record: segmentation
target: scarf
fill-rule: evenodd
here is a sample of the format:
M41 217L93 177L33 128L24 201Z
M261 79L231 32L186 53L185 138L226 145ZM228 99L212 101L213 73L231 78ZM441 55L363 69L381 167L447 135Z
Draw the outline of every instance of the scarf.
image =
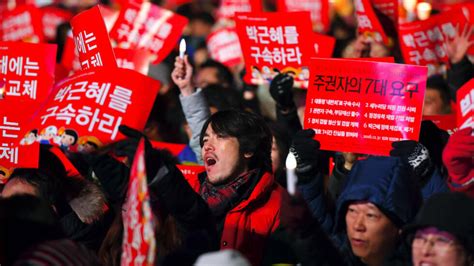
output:
M204 181L201 185L200 192L201 197L206 201L212 212L215 217L219 217L225 214L234 207L240 202L243 196L251 194L246 192L252 187L252 179L255 179L258 172L256 169L254 169L243 174L237 178L224 185L216 186L210 183L207 178Z

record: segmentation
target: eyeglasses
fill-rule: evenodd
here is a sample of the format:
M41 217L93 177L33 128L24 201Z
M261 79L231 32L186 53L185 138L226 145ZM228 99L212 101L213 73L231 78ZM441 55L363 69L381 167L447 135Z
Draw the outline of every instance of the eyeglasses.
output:
M413 248L420 248L424 247L426 243L428 243L435 249L440 250L447 249L455 245L455 241L446 237L432 234L416 234L412 243Z

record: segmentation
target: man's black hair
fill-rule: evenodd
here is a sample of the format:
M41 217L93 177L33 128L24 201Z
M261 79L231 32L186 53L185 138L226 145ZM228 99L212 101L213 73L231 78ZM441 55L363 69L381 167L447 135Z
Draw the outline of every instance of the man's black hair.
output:
M203 146L203 139L207 128L210 125L213 131L217 134L227 136L236 137L239 143L239 148L241 153L252 153L253 155L249 162L249 169L255 169L259 168L266 171L271 172L272 168L271 157L272 135L270 130L264 119L260 116L256 114L239 110L225 110L214 114L204 123L200 136L200 145Z
M219 84L220 84L225 87L229 88L233 88L234 82L234 78L232 73L226 66L221 63L218 62L211 59L205 61L200 67L201 70L205 68L215 68L217 71L217 76Z

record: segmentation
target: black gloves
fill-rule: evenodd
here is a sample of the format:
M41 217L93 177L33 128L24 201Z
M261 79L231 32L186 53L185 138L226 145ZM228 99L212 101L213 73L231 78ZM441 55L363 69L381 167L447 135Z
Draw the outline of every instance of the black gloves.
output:
M293 77L289 75L284 73L280 73L274 77L275 78L271 81L270 88L270 93L272 97L276 102L278 107L283 108L291 108L295 106L293 99L293 94L292 90L293 84Z
M160 151L153 148L149 140L140 132L134 129L124 125L120 125L119 130L122 134L128 137L128 138L117 142L114 146L113 151L118 156L126 156L130 165L133 163L134 158L139 142L142 137L145 138L145 161L148 180L151 180L157 173L159 169L163 164L161 158Z
M297 132L293 138L290 150L294 155L296 159L297 163L296 172L300 179L310 178L316 174L318 170L318 161L320 153L320 143L312 138L316 135L313 129L306 129Z
M390 152L391 156L399 157L406 163L410 165L414 173L419 179L422 182L428 180L433 172L434 168L433 164L432 164L428 149L420 143L412 140L402 140L404 141L392 142L392 148L393 148Z

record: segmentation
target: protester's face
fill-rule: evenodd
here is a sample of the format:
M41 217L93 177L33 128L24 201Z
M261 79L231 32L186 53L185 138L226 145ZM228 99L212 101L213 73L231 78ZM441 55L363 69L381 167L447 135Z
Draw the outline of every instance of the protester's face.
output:
M464 250L457 242L454 236L446 232L439 231L435 232L429 232L429 229L422 229L417 231L414 239L412 243L412 261L414 266L419 266L423 265L432 266L462 266L467 265L467 259Z
M363 262L368 263L380 262L388 253L392 251L396 244L398 236L398 229L374 204L366 202L356 202L348 206L348 208L345 219L346 219L347 235L350 242L353 253L363 261Z
M1 194L1 196L6 198L15 195L19 195L24 194L36 196L38 195L38 192L36 188L32 185L26 182L19 179L12 179L6 184Z
M215 133L212 129L211 125L209 125L203 138L202 155L208 179L213 184L222 184L239 176L248 170L247 159L252 156L249 154L241 154L239 150L239 143L237 137L225 136Z
M425 93L425 94L423 110L423 115L438 115L443 114L443 102L439 91L434 89L429 89L428 87Z
M196 79L196 83L197 87L202 88L212 84L218 84L219 80L217 74L218 72L216 68L211 67L207 67L202 69L197 73Z
M280 155L276 141L275 137L274 139L273 137L272 142L271 156L272 162L272 170L274 174L279 167L281 162L281 160Z

